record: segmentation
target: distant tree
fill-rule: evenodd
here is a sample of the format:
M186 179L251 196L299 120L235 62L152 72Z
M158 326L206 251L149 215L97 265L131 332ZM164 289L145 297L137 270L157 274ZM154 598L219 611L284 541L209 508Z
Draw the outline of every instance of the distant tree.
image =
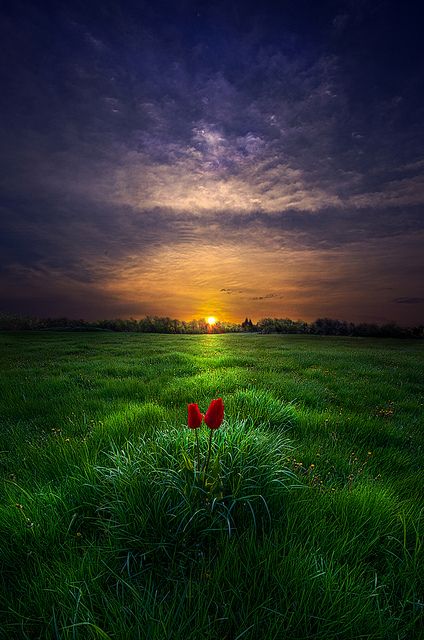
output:
M309 329L308 324L302 320L294 321L288 318L266 318L259 321L256 328L263 333L307 333Z
M310 329L310 333L321 335L349 335L351 329L346 322L334 319L328 318L319 318L311 324Z
M288 318L264 318L255 325L248 316L241 324L219 321L211 327L204 318L185 321L158 316L147 316L138 320L133 318L125 319L108 319L89 322L82 319L70 319L65 317L55 318L37 318L2 313L0 317L0 330L7 331L42 330L70 330L74 331L89 330L178 334L182 333L191 334L246 332L258 331L262 333L309 333L319 335L374 337L409 338L424 338L424 326L420 325L412 328L401 327L395 323L380 325L365 323L355 324L329 318L319 318L310 324L300 320L294 321Z
M256 330L256 325L254 325L251 319L246 317L244 321L241 324L241 330L247 332L252 332Z

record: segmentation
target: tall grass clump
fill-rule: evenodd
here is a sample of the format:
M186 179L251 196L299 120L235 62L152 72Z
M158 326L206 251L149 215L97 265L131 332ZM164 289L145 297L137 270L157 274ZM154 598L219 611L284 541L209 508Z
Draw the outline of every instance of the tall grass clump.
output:
M140 437L136 442L128 442L124 447L110 451L107 464L97 468L100 493L97 498L100 509L107 514L109 528L126 543L146 554L146 544L151 550L170 546L177 554L184 541L191 540L203 545L210 543L218 535L231 536L252 527L259 533L269 526L284 504L284 496L294 477L286 467L284 461L290 448L287 438L253 426L248 421L235 419L225 422L214 438L207 477L196 471L194 441L190 431L174 428L156 433L153 438ZM207 434L203 432L200 436L200 448L204 458L207 450Z

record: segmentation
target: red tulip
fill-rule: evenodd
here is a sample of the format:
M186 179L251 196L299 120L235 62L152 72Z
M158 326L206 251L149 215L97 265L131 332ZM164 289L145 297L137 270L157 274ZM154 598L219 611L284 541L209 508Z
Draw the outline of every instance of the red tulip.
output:
M219 428L223 421L224 415L224 404L222 398L212 400L206 413L204 418L207 425L210 429L214 430Z
M188 427L191 429L198 429L201 425L203 418L203 416L199 409L198 405L196 403L188 404Z

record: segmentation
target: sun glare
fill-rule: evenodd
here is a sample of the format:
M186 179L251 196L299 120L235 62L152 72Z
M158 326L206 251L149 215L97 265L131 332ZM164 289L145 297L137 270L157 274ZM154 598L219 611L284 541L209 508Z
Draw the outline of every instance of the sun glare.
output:
M211 316L207 318L207 323L210 325L214 325L217 321L217 319L213 316Z

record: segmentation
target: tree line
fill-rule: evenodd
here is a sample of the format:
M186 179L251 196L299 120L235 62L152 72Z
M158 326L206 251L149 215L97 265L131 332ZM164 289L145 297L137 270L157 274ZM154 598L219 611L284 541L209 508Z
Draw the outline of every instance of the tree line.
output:
M9 331L44 330L136 332L145 333L184 334L229 333L257 333L268 334L272 333L370 337L417 338L424 338L424 325L412 327L405 327L392 323L380 325L369 323L361 323L357 324L330 318L320 318L310 323L300 320L295 321L288 318L266 318L259 320L255 325L249 317L240 323L235 323L220 321L211 326L204 318L185 321L159 316L149 316L139 319L116 319L88 321L82 319L56 318L39 318L6 314L0 314L0 330Z

